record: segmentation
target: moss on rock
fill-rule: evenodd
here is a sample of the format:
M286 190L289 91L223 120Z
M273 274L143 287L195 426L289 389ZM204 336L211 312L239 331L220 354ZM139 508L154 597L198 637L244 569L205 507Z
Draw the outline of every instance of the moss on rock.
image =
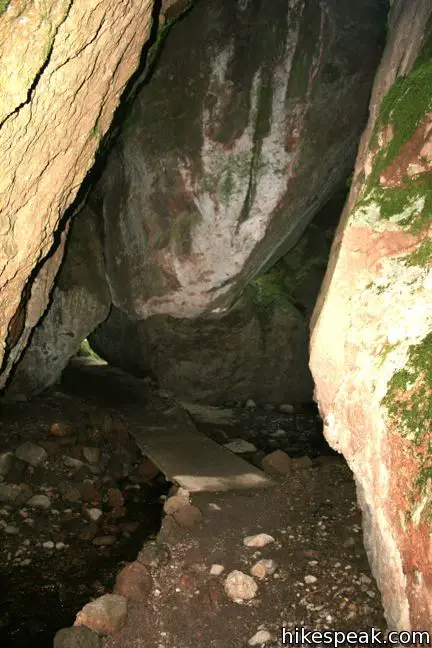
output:
M305 235L301 238L299 242L272 267L249 283L245 291L245 295L250 301L264 329L278 308L291 312L294 318L303 319L305 308L300 297L301 289L311 278L317 269L323 272L327 264L328 250L326 246L322 244L322 238L319 230L311 226Z
M374 165L365 185L365 190L356 207L355 212L363 211L373 204L378 205L380 218L397 223L414 233L419 233L429 224L432 214L432 179L429 173L421 173L412 177L405 175L400 186L394 187L381 186L381 179L383 173L398 156L403 145L410 140L432 107L432 95L430 91L432 84L432 61L425 53L430 45L426 44L409 74L398 78L383 99L380 111L370 143L372 149L377 148L379 135L390 126L392 135L390 141L376 152Z
M395 373L389 383L387 393L382 402L387 407L389 415L399 432L403 435L409 437L417 446L423 441L425 434L432 432L432 331L419 344L411 345L409 348L406 366Z
M412 505L411 518L418 522L421 508L421 517L431 518L432 504L427 496L432 486L432 338L432 331L420 343L409 346L407 361L405 367L394 373L388 385L387 393L381 403L387 408L389 417L395 429L403 436L411 441L411 451L419 466L418 475L414 482L412 491L409 495Z
M423 240L417 249L405 258L405 264L409 266L420 266L424 267L432 265L432 238L427 238Z
M9 3L10 5L10 0L0 0L0 16L7 10Z

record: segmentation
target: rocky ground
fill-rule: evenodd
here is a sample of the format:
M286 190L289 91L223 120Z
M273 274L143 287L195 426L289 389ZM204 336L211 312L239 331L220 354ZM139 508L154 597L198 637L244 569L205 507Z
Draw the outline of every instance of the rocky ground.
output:
M196 495L190 500L183 492L168 499L165 504L166 514L157 540L145 543L136 561L119 573L113 595L98 600L85 607L77 617L78 626L63 632L57 639L56 648L66 646L65 640L78 636L82 624L97 631L95 646L107 648L197 648L203 646L218 648L245 648L249 646L282 646L281 629L293 630L301 625L311 629L361 629L385 627L379 595L370 573L362 544L360 521L351 474L342 460L327 458L310 463L301 460L292 462L285 475L277 479L277 485L268 492L211 494Z
M319 418L313 409L257 407L253 402L226 404L228 408L193 414L198 427L215 440L275 475L275 487L259 492L192 495L181 491L173 498L176 487L167 483L147 457L142 456L128 430L128 420L122 415L119 400L102 406L70 394L57 392L33 402L3 404L0 427L0 579L1 583L0 642L4 647L52 646L54 633L63 626L72 626L79 609L91 600L97 601L77 614L78 625L58 633L55 648L133 648L196 648L203 645L225 648L253 645L279 646L280 627L349 628L384 627L380 598L370 573L361 538L361 523L352 477L344 461L330 452L321 435ZM265 546L246 546L244 538L264 533L272 537Z

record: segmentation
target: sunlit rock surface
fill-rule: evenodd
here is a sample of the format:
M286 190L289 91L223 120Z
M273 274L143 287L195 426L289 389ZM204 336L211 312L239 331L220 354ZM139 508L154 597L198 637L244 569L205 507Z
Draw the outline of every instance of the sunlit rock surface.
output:
M62 253L59 236L54 236L68 207L72 203L83 180L92 163L101 138L107 130L125 85L137 66L142 47L148 38L153 1L109 3L105 0L25 2L14 0L0 5L6 10L0 15L0 148L2 160L0 179L0 389L4 385L12 367L27 342L31 331L45 309Z
M387 617L391 628L432 630L431 440L432 426L432 245L431 236L432 192L432 54L430 33L432 6L428 0L393 1L386 52L376 77L370 109L371 117L361 143L351 194L334 242L328 271L314 315L311 346L311 368L316 385L316 396L325 424L326 437L332 446L344 454L356 477L360 505L363 511L365 541L372 567L382 593Z

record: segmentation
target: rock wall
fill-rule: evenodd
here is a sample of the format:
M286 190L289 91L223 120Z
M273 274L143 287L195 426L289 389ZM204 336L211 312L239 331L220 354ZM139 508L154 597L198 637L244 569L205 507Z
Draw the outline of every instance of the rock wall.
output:
M79 2L72 0L46 0L42 3L12 0L1 4L0 27L0 150L2 154L2 172L0 178L0 389L4 386L11 370L28 341L30 333L45 309L62 254L59 227L67 209L72 203L87 172L92 165L101 138L107 130L124 87L137 66L143 45L148 38L153 4L151 0L138 3L111 3L106 0Z
M69 359L76 354L82 342L93 329L107 318L111 305L111 297L105 273L102 244L97 220L89 208L85 207L72 221L68 243L61 268L58 274L49 309L34 331L30 344L23 354L16 368L7 392L9 398L36 393L52 385L59 377ZM89 267L89 257L93 261Z
M359 135L363 127L373 75L379 58L386 14L382 0L366 0L347 6L345 0L279 0L270 4L255 0L228 3L202 0L168 34L163 29L145 78L100 179L87 201L96 218L101 220L105 272L113 304L112 315L92 338L104 357L132 372L153 371L164 387L185 398L214 402L224 398L306 401L311 397L312 383L307 361L307 318L302 313L277 306L263 328L260 314L239 298L250 282L297 243L311 219L345 179L353 162ZM28 356L17 374L16 390L39 391L56 380L82 332L96 327L101 319L86 288L55 293L52 304L53 313L33 340ZM71 336L67 346L52 333L61 315ZM45 359L44 370L34 377L31 357ZM88 250L88 271L92 273L93 254ZM74 295L80 293L81 309L76 309ZM99 295L98 304L106 304L104 295ZM182 9L175 3L165 11ZM73 237L68 256L73 260Z
M98 187L96 211L103 211L107 268L114 305L133 319L140 320L156 314L193 318L204 314L226 312L249 281L297 241L308 223L351 170L360 133L363 129L372 80L379 58L387 4L379 0L348 3L344 0L301 0L265 2L257 0L227 2L200 0L165 40L154 72L141 89Z
M134 321L114 306L109 317L89 338L93 348L112 364L137 374L151 372L157 379L160 386L174 397L194 402L221 403L228 401L246 401L250 396L259 402L270 403L292 402L297 403L311 402L313 385L308 365L308 324L327 262L330 243L322 228L311 223L299 243L268 272L253 281L227 314L193 320L162 315L156 315L142 321Z
M329 266L313 318L310 365L316 385L315 396L325 422L325 434L330 444L345 456L355 475L364 521L364 535L370 561L381 591L389 625L395 629L432 629L432 537L431 533L432 493L431 481L432 385L432 256L431 225L432 203L432 44L431 40L432 6L428 0L394 0L390 16L388 43L375 81L370 108L370 119L360 146L351 193L333 245Z

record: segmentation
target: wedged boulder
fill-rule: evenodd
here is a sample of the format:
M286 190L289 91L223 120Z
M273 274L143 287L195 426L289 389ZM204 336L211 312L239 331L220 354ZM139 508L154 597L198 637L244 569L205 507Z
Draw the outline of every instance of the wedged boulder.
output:
M141 90L124 125L121 137L110 157L96 193L103 198L106 265L115 306L135 321L159 314L190 318L226 311L250 280L294 245L307 224L350 171L366 114L368 99L385 26L386 3L379 0L348 3L344 0L275 0L270 3L256 0L230 2L202 0L172 29L165 42L153 74Z
M73 220L67 247L62 266L58 275L50 306L46 314L35 330L29 345L23 354L6 391L7 398L20 394L34 395L51 385L58 380L69 359L76 354L83 340L108 316L111 305L111 294L105 277L103 252L97 220L89 208L85 207Z
M360 147L352 189L333 247L327 274L313 319L310 364L316 386L315 394L325 423L325 434L330 444L345 456L355 475L364 522L364 538L372 568L382 594L386 615L391 628L401 630L432 630L432 541L431 526L432 500L431 467L432 400L432 242L431 238L432 192L432 72L431 43L432 7L429 0L394 0L391 11L388 43L376 78L371 101L369 122Z
M67 217L66 210L72 203L87 172L92 165L101 138L107 131L125 85L137 66L143 45L148 40L153 2L129 3L113 3L106 0L75 2L68 0L47 0L43 3L2 2L0 12L0 55L2 70L0 82L0 149L2 156L2 171L0 175L0 389L4 386L12 367L28 341L31 331L45 310L62 254L62 237L53 235L60 231L59 224Z
M152 373L158 380L160 387L176 398L190 402L221 403L232 400L245 401L250 397L264 403L280 403L286 401L297 403L308 402L312 399L313 384L308 365L309 320L325 270L330 244L323 228L312 223L307 229L298 244L269 271L249 285L243 295L226 314L190 319L156 315L142 321L134 321L114 306L109 317L89 338L95 350L110 363L136 374Z
M262 402L281 402L288 397L295 402L310 401L314 389L307 362L308 326L300 313L276 307L270 316L268 327L264 330L250 303L240 299L225 318L189 320L160 315L154 316L145 321L134 322L118 309L113 309L107 321L89 338L93 348L109 362L124 369L134 369L140 356L143 362L135 373L151 372L155 375L162 389L177 398L194 402L219 403L230 400L244 401L251 396ZM127 362L129 357L133 359L131 364ZM148 352L143 356L144 349Z

